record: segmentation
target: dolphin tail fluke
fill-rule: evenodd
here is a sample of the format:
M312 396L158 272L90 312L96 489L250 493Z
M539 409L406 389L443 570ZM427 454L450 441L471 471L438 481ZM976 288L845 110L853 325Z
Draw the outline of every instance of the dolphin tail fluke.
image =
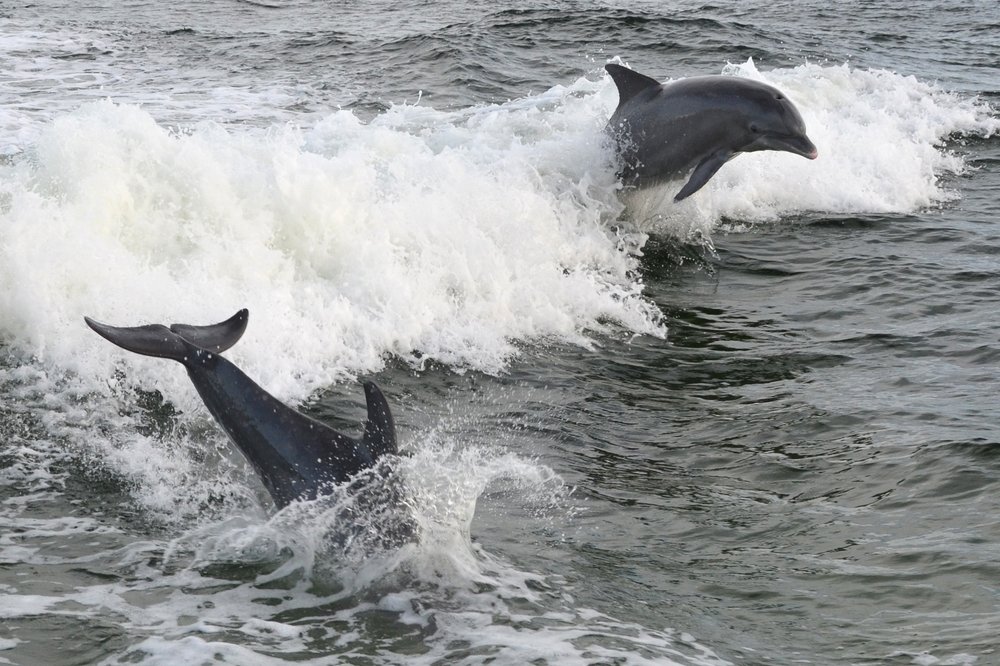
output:
M364 427L363 442L371 453L373 461L386 454L396 454L397 447L394 421L387 400L379 388L372 382L364 382L364 387L368 412L368 418Z
M203 326L196 326L177 324L168 327L158 324L154 324L135 327L116 327L100 323L85 316L86 324L104 338L124 349L143 355L173 359L182 362L189 353L189 345L217 353L226 350L239 340L246 328L249 312L244 308L227 320L218 324Z
M195 346L205 350L220 353L232 347L242 336L246 329L248 321L248 311L245 307L227 320L214 325L196 326L181 324L174 324L170 326L171 330Z
M167 358L181 361L189 351L182 338L165 326L157 324L134 327L117 327L106 325L85 317L86 322L90 328L109 341L122 348L143 355Z

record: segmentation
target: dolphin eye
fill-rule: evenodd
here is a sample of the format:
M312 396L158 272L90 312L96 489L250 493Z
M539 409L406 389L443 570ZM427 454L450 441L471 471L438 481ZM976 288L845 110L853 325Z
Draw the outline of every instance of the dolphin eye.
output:
M784 98L781 94L777 94L779 95L776 95L775 99L779 101L783 100Z
M751 133L760 133L760 130L757 124L752 123L749 128Z

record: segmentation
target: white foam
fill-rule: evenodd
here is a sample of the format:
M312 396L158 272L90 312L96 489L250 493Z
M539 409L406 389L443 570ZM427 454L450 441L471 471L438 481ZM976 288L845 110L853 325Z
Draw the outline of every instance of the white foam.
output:
M505 451L496 445L471 445L467 442L461 447L452 439L432 432L421 443L419 449L400 463L406 480L408 503L414 515L423 547L413 558L410 565L422 579L457 579L463 581L475 580L483 574L484 559L472 546L471 528L477 505L477 500L489 486L504 482L525 502L531 502L541 507L543 511L557 511L564 516L567 509L567 489L560 478L549 468Z
M45 614L65 600L60 597L38 595L16 594L1 594L0 599L0 618L9 619Z
M160 391L183 410L204 414L182 371L172 364L130 355L103 342L81 324L83 313L114 323L217 321L245 304L253 311L247 337L229 355L279 398L295 401L338 380L381 369L388 354L419 363L430 358L461 367L501 373L524 341L564 340L590 346L595 330L664 335L658 312L642 295L633 254L644 238L610 231L622 209L601 128L618 101L614 85L606 78L582 80L504 104L447 112L400 104L366 124L343 110L302 128L280 124L265 130L202 123L172 132L144 108L105 101L47 111L30 138L14 137L22 156L0 168L0 336L30 364L0 372L8 389L37 408L49 434L113 433L91 441L95 453L145 490L143 503L169 511L197 477L186 451L135 434L134 421L118 417L115 401L79 403L90 392L119 393L110 368L124 366L128 383ZM644 229L709 239L722 220L754 222L802 211L908 212L955 197L942 185L941 174L962 172L965 163L941 144L951 133L990 134L1000 123L986 106L897 73L812 64L762 73L749 61L726 72L768 81L787 91L801 109L821 154L815 162L778 152L743 155L725 166L704 190L677 206L661 191L640 195L638 218L654 218ZM112 48L48 34L55 51ZM212 491L190 492L189 513Z
M248 666L264 666L288 663L283 660L266 656L248 648L221 641L208 641L198 636L186 636L178 640L173 640L157 636L151 636L134 645L130 654L141 653L141 663L156 666L173 666L177 664L192 664L209 662L227 664L236 664Z
M145 508L167 517L197 515L222 480L224 494L238 486L239 476L219 455L220 474L207 480L197 472L184 440L167 442L136 433L128 387L159 390L184 413L205 414L182 370L172 363L130 355L104 342L82 324L84 313L115 324L217 321L246 305L252 312L247 336L228 355L277 397L294 402L329 384L381 368L390 353L418 364L428 359L500 373L524 341L558 339L589 345L592 331L623 329L663 335L658 311L642 298L634 257L620 247L630 242L604 225L620 211L612 172L602 160L600 123L590 109L596 84L582 79L577 88L556 89L530 100L451 113L400 105L367 125L349 112L335 112L310 127L226 128L205 122L178 133L161 126L145 109L104 101L53 114L14 162L0 167L0 274L0 336L29 364L3 372L6 386L37 412L48 434L89 446L92 456L129 481ZM124 367L124 383L112 373Z
M252 636L269 638L270 637L285 639L298 638L304 632L301 628L291 625L283 623L252 618L242 626L240 630Z
M538 659L571 664L593 663L594 659L634 664L681 664L716 665L727 663L689 637L621 621L595 610L575 605L560 579L521 571L473 542L469 524L484 488L504 481L521 502L563 513L567 508L567 490L551 470L492 446L459 446L447 438L432 433L428 444L402 464L413 500L407 504L420 525L420 540L389 558L375 558L362 566L336 558L326 564L338 579L336 584L294 574L309 568L323 546L312 534L324 531L333 510L318 503L302 503L267 519L234 519L198 526L166 549L162 570L146 567L127 580L77 590L65 597L80 616L113 614L131 636L156 635L133 644L121 656L140 654L153 663L191 663L213 658L238 663L272 663L270 655L301 659L315 653L317 644L336 645L336 658L371 655L368 624L376 611L390 636L419 636L428 652L406 658L416 664L460 662L472 655L490 655L503 662L523 663ZM246 580L220 580L208 572L218 565L253 566L271 559L271 564ZM150 542L124 552L122 566L143 562L163 547ZM284 618L308 616L321 613L325 621L308 623L309 632ZM389 642L374 661L393 664L401 658Z
M436 431L421 436L411 455L398 462L398 472L408 488L403 512L416 520L418 540L399 549L371 550L362 535L346 542L335 536L345 530L343 511L354 499L338 493L322 501L294 503L270 517L261 511L220 518L203 515L175 539L135 542L90 518L43 519L24 517L6 523L27 539L72 533L90 534L85 551L75 550L72 557L43 557L27 550L4 550L5 562L47 564L98 562L96 569L129 573L74 586L56 597L33 593L31 582L0 588L0 617L15 618L57 613L81 620L112 618L131 642L110 660L142 659L154 663L199 663L207 660L237 663L275 663L279 659L307 659L321 651L327 659L370 655L372 617L402 643L419 639L429 651L413 658L416 664L463 660L467 644L474 655L494 655L503 662L546 658L565 663L590 663L596 658L635 663L721 664L667 631L639 626L575 604L560 578L522 571L473 540L477 504L503 495L502 507L512 507L525 529L532 530L573 514L569 490L550 468L514 454L494 436L484 443L460 441ZM374 510L361 522L357 510L350 527L374 532L387 523ZM390 664L401 659L390 637L375 662ZM94 536L107 537L98 558L89 552ZM17 544L0 538L0 550ZM388 507L385 518L398 511Z
M642 298L633 255L643 236L622 237L609 228L622 211L601 127L618 100L611 79L579 81L510 103L449 112L399 104L367 124L343 110L302 129L283 124L266 130L199 124L179 133L166 129L141 108L103 101L50 118L20 159L0 170L0 281L0 334L27 355L81 374L88 389L100 388L115 362L186 409L198 404L177 367L124 354L98 341L79 322L84 313L115 323L217 321L244 305L252 309L248 335L230 354L279 398L298 400L319 388L356 374L377 371L389 353L414 362L427 358L489 372L502 372L522 341L555 338L586 345L611 322L632 333L664 334L657 310ZM726 165L705 189L677 206L661 190L632 197L641 229L708 238L722 220L756 222L804 211L909 212L955 198L940 178L965 169L962 159L941 145L952 133L989 134L1000 126L988 107L898 73L809 64L762 74L750 60L725 72L767 81L784 89L799 106L821 155L815 162L776 152L742 155Z
M641 286L630 274L636 263L601 222L618 204L606 168L582 166L599 160L600 131L593 121L572 125L569 104L552 111L484 109L466 117L415 109L412 113L432 126L411 133L409 107L399 107L367 126L347 111L335 113L307 131L282 126L265 133L236 133L208 124L179 135L161 128L139 108L98 102L53 120L24 159L2 172L0 279L9 287L0 295L1 333L28 354L80 374L97 388L114 363L122 363L148 387L167 388L172 400L182 392L183 376L168 364L131 357L102 344L80 324L83 313L114 323L218 321L245 304L252 310L248 335L231 354L277 396L299 400L315 389L357 373L379 370L387 353L414 360L418 356L492 372L501 371L516 352L517 341L555 337L588 345L585 330L605 330L609 320L636 332L663 334L655 309L641 298ZM561 145L590 155L572 164L554 164ZM513 134L521 124L541 138Z
M338 637L349 652L350 636L364 635L363 612L375 609L397 613L401 624L439 628L423 664L454 657L450 642L462 641L501 660L591 663L593 659L637 663L724 662L697 643L681 656L674 633L624 623L577 605L556 580L521 571L475 544L471 535L477 500L486 488L503 480L540 505L567 511L562 481L543 466L488 446L461 444L431 433L403 464L422 541L385 557L333 568L344 589L331 594L308 587L325 544L320 536L337 513L297 506L268 519L244 492L249 483L221 452L210 453L210 474L185 447L223 443L221 436L183 430L166 441L136 433L136 421L117 412L132 403L129 385L160 389L176 406L204 416L199 400L177 364L126 354L83 327L83 313L117 324L219 321L243 305L251 308L251 327L229 356L280 398L295 401L336 381L382 368L390 353L418 365L425 359L501 373L525 341L594 344L596 331L664 335L658 311L642 297L633 253L644 238L611 230L622 211L601 130L618 97L607 78L581 81L507 104L447 112L399 104L367 124L348 112L335 112L304 127L239 128L203 123L172 132L144 108L105 101L61 110L35 123L33 133L6 137L22 154L0 170L0 337L25 364L0 370L4 391L38 418L46 435L81 446L135 485L137 498L150 512L194 517L220 488L245 515L238 521L207 513L176 542L123 549L122 560L149 575L79 590L60 599L9 593L2 597L10 614L49 612L58 601L74 600L88 613L122 616L131 631L157 633L134 646L152 663L196 662L217 657L237 663L272 663L255 650L191 635L237 631L262 652L277 642L293 653L306 638L273 617L341 600L352 592L375 598L337 613L348 629ZM681 206L657 202L651 228L685 237L711 234L724 219L755 222L801 211L908 212L949 200L941 175L962 172L964 162L941 146L949 133L994 133L998 122L985 107L897 74L812 65L761 74L749 62L732 70L782 87L796 101L821 152L816 162L779 154L744 155L726 166L706 189ZM201 571L222 562L262 568L251 582L220 581ZM52 480L26 463L4 473L44 492ZM5 559L36 558L32 551L3 542ZM144 562L161 549L169 568L162 572ZM495 622L497 612L524 623L516 627ZM402 591L379 586L410 576ZM115 367L126 369L124 383L111 378Z

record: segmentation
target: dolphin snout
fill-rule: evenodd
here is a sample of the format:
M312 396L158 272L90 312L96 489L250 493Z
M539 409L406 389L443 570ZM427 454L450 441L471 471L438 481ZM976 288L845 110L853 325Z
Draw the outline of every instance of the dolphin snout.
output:
M781 151L796 154L811 160L816 159L819 151L809 138L803 134L791 135L771 135L758 135L755 141L743 149L744 152L750 151L769 150Z
M790 140L783 146L780 149L800 155L808 159L813 160L818 157L818 150L811 140L804 136L800 136Z

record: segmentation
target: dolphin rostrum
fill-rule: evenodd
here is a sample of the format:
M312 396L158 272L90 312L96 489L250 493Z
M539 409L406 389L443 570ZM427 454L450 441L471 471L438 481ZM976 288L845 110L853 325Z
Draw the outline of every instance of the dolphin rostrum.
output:
M617 143L623 183L640 188L692 174L673 200L681 201L702 188L723 165L739 153L764 150L786 151L811 159L816 159L817 149L807 136L802 116L783 93L772 86L742 78L722 75L694 77L665 84L617 64L605 65L619 91L619 104L606 127Z
M182 363L209 411L256 471L279 509L298 499L313 499L328 492L333 485L345 482L360 471L373 467L382 456L397 453L394 422L387 401L379 388L372 382L364 382L368 414L361 440L353 439L287 406L269 394L232 363L219 355L238 341L244 332L248 321L248 310L243 309L226 321L210 326L170 325L150 325L127 328L109 326L85 317L85 321L94 331L118 346L139 354L172 359Z

